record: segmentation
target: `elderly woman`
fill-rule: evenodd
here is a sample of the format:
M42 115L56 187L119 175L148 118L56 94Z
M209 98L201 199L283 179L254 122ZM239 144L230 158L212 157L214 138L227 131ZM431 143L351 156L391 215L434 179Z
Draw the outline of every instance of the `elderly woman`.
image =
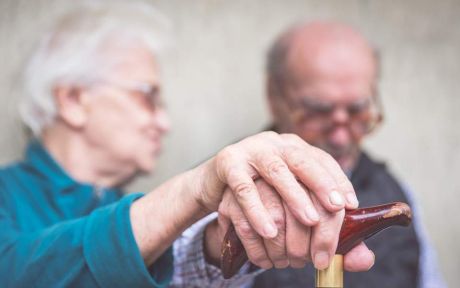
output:
M307 259L312 259L316 267L326 267L335 249L345 206L352 209L358 205L353 189L343 173L330 156L293 136L268 133L256 135L226 148L204 163L173 178L146 194L131 194L124 196L121 187L139 173L152 171L161 146L161 139L169 129L167 114L161 104L157 57L160 46L162 18L149 5L126 3L84 5L62 18L44 38L29 63L25 75L25 92L20 111L24 122L35 135L28 147L23 160L3 168L0 173L0 278L6 287L96 287L210 286L222 284L217 260L223 232L233 221L253 263L263 268L305 265ZM345 263L349 270L366 270L373 264L373 255L364 245L360 245L347 255ZM187 231L173 246L173 242L192 224L218 209L221 213L218 220L205 221L198 229ZM241 284L246 274L243 270L233 281Z

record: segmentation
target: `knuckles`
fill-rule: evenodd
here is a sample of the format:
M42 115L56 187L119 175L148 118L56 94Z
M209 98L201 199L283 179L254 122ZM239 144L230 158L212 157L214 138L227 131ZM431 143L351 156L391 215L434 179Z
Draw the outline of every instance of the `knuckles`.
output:
M250 183L241 182L241 183L236 184L233 191L235 196L239 202L246 200L253 191L254 188L252 184Z
M292 268L299 269L305 267L305 266L307 263L307 261L298 261L294 259L290 259L290 265Z
M310 166L310 163L303 157L292 157L291 159L291 163L290 168L294 171L308 171Z
M338 234L330 227L318 226L314 236L317 240L318 241L316 244L323 247L327 246L328 247L332 247L338 240Z
M243 242L246 241L259 239L259 237L252 227L250 223L246 220L245 219L235 220L234 224L236 231L238 231L239 236Z
M302 249L298 247L295 248L287 246L287 253L290 259L293 259L294 261L301 262L305 262L308 260L308 256L309 250L307 246L303 247L303 249Z
M304 173L310 171L320 162L335 163L334 159L327 153L304 142L299 136L292 134L281 134L271 131L266 131L245 139L233 145L227 146L216 155L216 167L222 176L231 181L232 193L237 203L246 203L245 208L249 211L260 208L253 201L255 195L259 194L264 205L267 209L279 232L285 236L286 230L286 216L282 202L277 193L267 182L261 181L238 182L238 173L245 173L237 168L251 165L248 161L255 161L258 167L254 169L256 173L263 171L270 179L277 180L291 171L295 174L300 171ZM219 205L219 212L223 214L233 213L234 225L237 232L246 249L250 261L256 265L265 268L275 267L282 268L290 264L294 268L302 267L310 260L310 244L288 246L285 237L280 237L270 240L270 245L273 250L267 250L266 244L243 215L238 215L231 211L232 206ZM327 219L328 225L319 224L315 226L312 240L316 247L332 247L336 244L340 227L329 224L331 219ZM326 192L333 189L338 190L339 186L351 186L349 182L337 183L329 179L326 175L324 179L317 179L315 187L316 192L322 193L318 197L327 196ZM264 162L256 160L260 157L267 157ZM250 175L252 179L256 179L259 175ZM316 199L311 197L315 205ZM319 213L324 215L319 208ZM290 160L286 163L284 159Z
M229 161L230 163L232 159L233 160L236 155L236 150L234 146L235 145L229 145L221 150L216 156L216 162L218 167L225 167Z
M272 178L278 178L284 175L288 169L286 164L281 161L277 160L273 160L267 164L266 170L269 177Z
M274 221L275 225L278 229L280 231L285 231L286 227L286 222L284 213L281 211L270 211L272 216L272 220Z
M297 135L293 133L286 133L284 134L280 134L280 137L287 142L291 144L300 145L308 144L302 138Z
M265 131L263 132L262 132L256 135L256 136L260 136L262 138L272 139L274 140L279 138L280 136L281 135L273 131Z

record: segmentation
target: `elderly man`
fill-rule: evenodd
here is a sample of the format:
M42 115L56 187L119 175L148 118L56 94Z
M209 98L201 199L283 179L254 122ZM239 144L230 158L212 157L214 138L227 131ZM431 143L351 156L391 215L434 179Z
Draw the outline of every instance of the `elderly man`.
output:
M261 133L228 147L201 165L169 180L146 195L138 194L122 195L121 187L139 173L152 171L161 146L161 138L169 129L167 115L161 103L157 59L162 18L149 6L131 1L103 3L83 6L62 18L43 40L28 65L24 83L26 89L21 108L22 119L35 135L28 148L24 160L5 167L0 172L0 276L3 287L157 287L169 285L190 287L223 286L220 270L212 265L218 261L223 232L231 221L247 247L253 248L248 253L252 262L263 268L303 265L311 257L317 267L326 267L334 251L344 210L358 205L353 188L339 167L329 155L305 143L298 136ZM362 243L347 255L345 263L349 270L367 270L373 263L373 254ZM220 211L219 221L204 222L196 229L188 231L171 247L184 230L198 220L216 210ZM314 236L315 229L329 230L330 240ZM280 207L286 207L278 220L269 214ZM234 286L245 281L245 270L233 280ZM279 223L295 221L297 228L289 229ZM311 247L305 245L310 241L308 230L312 229ZM320 221L323 214L328 214L328 221Z
M377 53L364 37L350 27L339 23L329 22L312 22L295 26L283 33L274 44L269 52L267 69L268 79L268 99L273 117L273 130L282 133L295 133L309 143L327 151L337 160L341 167L350 178L362 207L396 201L414 203L409 191L396 180L383 165L372 160L361 148L361 141L382 121L382 112L377 91L379 72L379 61ZM411 228L384 232L366 242L376 255L376 264L369 272L345 274L344 286L353 288L366 287L444 287L438 275L435 260L417 221ZM254 287L308 287L313 284L313 271L308 269L300 270L287 269L282 271L272 271L261 274L254 283Z

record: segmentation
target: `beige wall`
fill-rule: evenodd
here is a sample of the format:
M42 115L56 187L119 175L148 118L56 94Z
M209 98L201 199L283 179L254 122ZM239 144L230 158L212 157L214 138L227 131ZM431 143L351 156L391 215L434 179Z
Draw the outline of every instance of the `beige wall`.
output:
M266 48L277 33L294 20L324 18L339 19L357 26L380 46L383 56L383 76L381 88L386 114L386 124L365 144L373 154L388 162L390 167L416 191L423 211L423 220L438 252L443 273L451 288L460 282L460 226L457 214L460 189L460 154L458 150L460 143L460 98L456 96L460 88L460 2L456 0L430 1L426 0L386 1L373 0L323 1L212 0L182 1L176 0L152 1L175 23L175 47L164 59L164 88L174 127L166 142L166 148L154 177L143 178L132 186L132 190L147 190L165 179L198 163L223 146L243 136L259 131L269 120L264 99L263 67ZM56 12L66 7L72 1L24 0L0 0L0 112L2 116L0 123L0 163L6 163L20 156L25 143L24 134L16 115L16 106L18 75L25 56L29 53L42 28Z

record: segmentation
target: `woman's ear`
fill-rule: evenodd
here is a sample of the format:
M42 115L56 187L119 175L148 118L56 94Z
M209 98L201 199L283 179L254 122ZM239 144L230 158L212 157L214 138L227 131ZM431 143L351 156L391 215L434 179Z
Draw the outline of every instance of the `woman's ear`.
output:
M85 105L85 92L82 87L74 86L68 86L64 85L62 86L58 86L53 89L53 95L56 103L57 115L65 124L75 129L81 128L85 125L87 118L87 109Z

